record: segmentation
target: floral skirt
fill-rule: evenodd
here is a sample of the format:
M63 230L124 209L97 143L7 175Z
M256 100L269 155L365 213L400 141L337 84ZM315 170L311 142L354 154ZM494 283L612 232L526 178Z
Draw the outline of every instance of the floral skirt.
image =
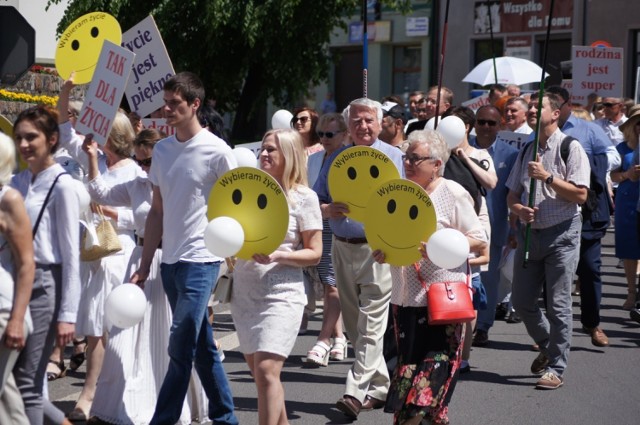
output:
M395 335L398 348L398 364L393 375L384 411L394 414L394 424L399 424L418 415L422 415L427 420L434 424L448 424L448 405L456 383L461 360L461 356L464 334L463 324L436 326L429 326L427 319L427 307L404 307L392 305Z

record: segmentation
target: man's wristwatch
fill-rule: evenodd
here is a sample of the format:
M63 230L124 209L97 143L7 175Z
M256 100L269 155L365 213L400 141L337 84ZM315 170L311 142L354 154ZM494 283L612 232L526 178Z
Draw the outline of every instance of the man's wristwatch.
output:
M553 182L554 177L553 174L549 174L551 175L545 179L545 183L548 185L551 185Z

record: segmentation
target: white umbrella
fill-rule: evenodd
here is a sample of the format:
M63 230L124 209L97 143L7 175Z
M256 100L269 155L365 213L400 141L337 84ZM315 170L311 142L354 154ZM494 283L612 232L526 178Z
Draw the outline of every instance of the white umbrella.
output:
M539 82L542 74L542 68L533 62L525 59L505 56L495 58L495 63L497 71L498 84L513 84L520 85L535 82ZM462 82L475 83L482 86L490 85L496 83L495 78L493 59L487 59L479 64L470 72L465 77ZM545 71L545 78L549 76Z

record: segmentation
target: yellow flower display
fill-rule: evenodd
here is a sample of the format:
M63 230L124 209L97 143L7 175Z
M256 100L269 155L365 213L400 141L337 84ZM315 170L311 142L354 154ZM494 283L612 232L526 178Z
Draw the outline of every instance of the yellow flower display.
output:
M0 100L19 102L31 103L38 104L42 104L54 106L57 104L58 98L57 96L35 95L30 94L26 93L14 92L4 89L0 89Z

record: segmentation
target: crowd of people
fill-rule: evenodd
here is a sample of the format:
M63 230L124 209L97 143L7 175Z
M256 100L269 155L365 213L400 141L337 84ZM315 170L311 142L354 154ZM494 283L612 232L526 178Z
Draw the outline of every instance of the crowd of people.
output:
M289 129L269 130L262 139L257 165L279 183L287 200L289 217L285 238L274 252L255 252L250 259L235 259L230 307L242 354L255 384L259 424L288 424L282 368L321 297L324 315L318 339L305 355L306 367L324 367L348 357L350 343L353 359L335 408L353 420L372 408L393 413L393 424L449 424L448 407L459 375L471 371L471 346L487 346L494 321L504 316L512 323L523 322L538 354L529 367L539 389L555 390L563 385L572 335L572 295L580 299L580 323L596 347L610 344L600 324L601 272L601 240L614 216L616 256L622 260L629 292L621 307L640 323L638 284L640 252L639 153L640 109L619 99L590 97L590 105L573 105L568 91L554 85L542 93L522 94L518 86L491 86L488 103L475 111L455 104L453 92L444 86L409 93L407 114L402 97L353 99L340 114L330 94L318 112L309 107L295 108ZM203 238L211 189L222 175L238 165L230 147L223 139L222 121L205 97L203 84L196 75L183 71L164 84L162 116L176 132L172 137L141 126L139 116L118 112L106 143L99 147L91 134L79 135L73 125L79 106L70 99L73 76L65 83L56 110L39 105L21 112L14 125L14 141L0 133L0 423L183 424L211 419L215 424L237 424L232 395L207 310L223 259L206 250ZM469 259L457 268L444 269L430 260L423 240L420 259L409 266L388 265L384 251L370 248L362 223L349 217L349 204L332 199L328 174L334 159L352 146L366 146L384 153L401 176L422 187L434 204L437 229L456 229L469 241ZM429 324L427 297L431 284L446 281L466 281L478 317L467 323ZM112 325L104 313L108 293L121 284L135 284L143 289L149 304L140 323L124 330ZM86 361L88 374L73 411L63 413L47 399L46 382L65 376L64 350L68 344L74 344L73 368ZM96 223L109 220L123 249L95 261L80 261L82 222ZM464 123L465 134L452 150L437 129L438 119L456 116ZM511 145L501 132L524 134L532 141L519 148ZM508 254L514 257L511 281L503 271ZM15 174L17 151L27 168ZM82 197L90 197L91 205L83 207ZM436 116L435 131L427 123Z

